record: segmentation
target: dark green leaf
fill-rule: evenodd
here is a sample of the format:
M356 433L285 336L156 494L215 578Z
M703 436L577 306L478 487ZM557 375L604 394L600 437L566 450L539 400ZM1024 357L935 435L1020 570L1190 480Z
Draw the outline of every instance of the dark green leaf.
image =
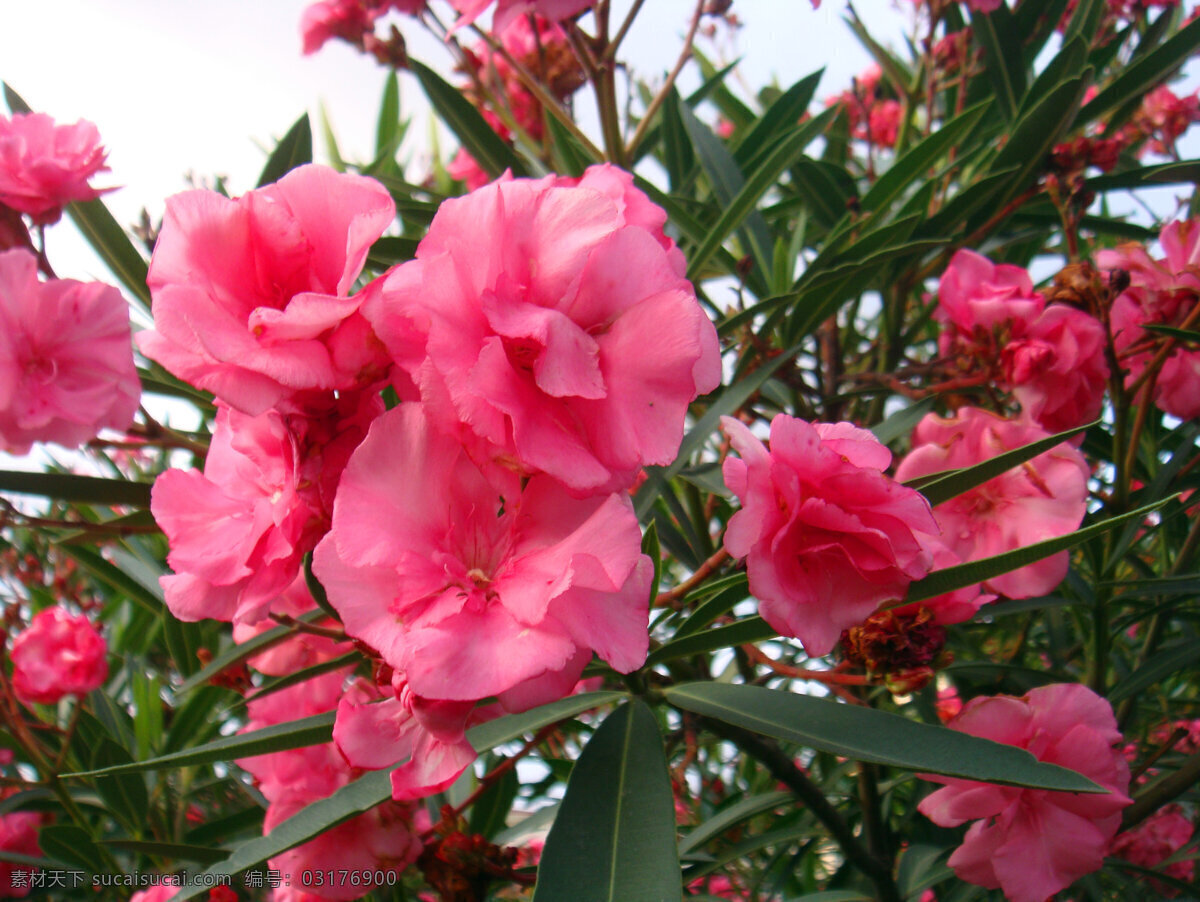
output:
M199 671L193 674L174 690L176 697L206 683L224 670L271 646L287 639L294 634L294 630L286 626L278 626L265 631L242 643L231 644ZM308 623L327 617L326 611L317 610L307 612L296 619Z
M399 81L395 71L391 70L387 75L377 122L375 149L376 158L391 157L397 150L402 132L400 126L400 110Z
M490 839L506 827L506 821L519 787L516 772L511 766L497 780L496 778L471 807L468 827L470 834L481 835ZM499 765L507 759L500 758Z
M924 600L998 576L1075 546L1128 521L1140 520L1172 499L1163 499L1122 515L1099 522L1068 534L1001 554L935 571L921 580L911 583L903 604Z
M857 760L918 771L1002 784L1074 792L1102 792L1096 784L1078 773L1056 765L1040 762L1026 750L867 707L840 703L828 699L748 685L710 682L683 684L663 690L669 702L677 707L766 735Z
M313 555L311 551L306 553L303 559L303 574L306 586L317 607L336 622L341 624L341 618L330 602L324 587L313 571L312 566Z
M112 479L71 474L15 471L0 471L0 491L38 495L77 503L131 506L145 508L150 506L151 484L121 479Z
M463 95L461 90L449 84L431 69L415 60L409 60L410 69L416 76L438 116L458 138L464 148L489 175L496 178L509 168L517 176L527 175L526 168L514 151L494 132L480 113Z
M44 854L58 861L79 867L91 873L104 873L110 870L110 865L103 854L96 846L86 831L74 825L63 824L43 827L38 835L38 842Z
M1108 693L1108 700L1114 704L1137 695L1165 678L1185 671L1200 659L1200 639L1191 639L1158 648L1151 659L1119 682Z
M481 752L533 733L545 726L570 718L585 711L625 698L627 693L616 691L598 691L569 696L554 702L517 714L511 714L476 726L467 731L467 739L476 751Z
M417 239L394 236L384 236L375 241L369 250L367 260L369 264L381 270L385 270L399 263L411 260L415 257L418 244Z
M885 419L870 430L877 440L884 444L888 444L902 437L908 436L919 421L933 408L936 399L931 396L903 408Z
M651 522L645 531L641 545L642 552L651 558L653 570L649 596L652 605L658 593L661 581L662 556L656 523Z
M933 481L922 484L920 491L933 507L968 491L1059 445L1100 422L1095 421L1005 452L975 465L955 471Z
M677 849L673 797L657 720L642 700L636 698L611 714L593 735L573 768L565 795L542 853L534 896L535 902L666 902L683 898Z
M985 50L986 73L991 80L1000 105L1000 112L1010 121L1016 118L1020 103L1025 94L1025 72L1022 54L1022 39L1012 15L1005 4L1001 3L998 8L989 13L972 11L971 19L973 32Z
M755 816L780 807L790 808L795 806L795 796L789 791L778 791L740 799L697 826L680 840L679 847L680 855L699 848L729 829Z
M1141 328L1183 341L1194 343L1200 342L1200 332L1180 329L1159 324L1146 324Z
M96 776L93 781L98 793L108 809L132 832L139 832L145 821L149 798L141 775L120 768L136 767L129 753L123 748L110 740L105 739L93 745L90 766L93 771L108 771L112 776Z
M64 545L61 550L93 576L113 589L136 602L147 610L156 613L164 610L161 590L155 592L151 591L106 559L93 548L82 545Z
M207 865L223 860L228 854L225 850L187 844L114 839L100 841L100 845L150 856L198 862Z
M731 585L716 593L699 605L687 619L676 629L673 641L696 633L708 626L719 617L729 612L734 606L748 597L746 574L742 573L729 578L735 581Z
M1121 172L1093 177L1086 180L1086 189L1098 193L1113 190L1121 190L1152 185L1183 184L1193 184L1200 181L1200 160L1188 160L1138 168Z
M146 282L148 265L125 232L100 199L67 204L66 211L81 233L109 269L118 279L141 303L148 310L151 304L150 292Z
M661 114L664 158L671 190L678 191L695 165L695 154L683 122L680 111L681 101L676 88L672 86L664 101Z
M271 154L266 163L257 184L259 188L277 181L293 168L312 162L312 132L308 115L305 113L292 125Z
M189 766L229 760L325 743L331 741L334 712L328 712L248 732L220 738L206 744L143 761L97 768L88 771L63 775L67 777L89 777L133 773Z
M546 126L555 163L555 171L561 175L581 176L588 166L602 161L595 158L592 152L570 131L562 123L555 115L545 115Z
M757 642L776 636L778 632L759 617L751 617L735 623L689 634L666 643L649 654L646 663L648 668L664 661L686 656L744 644Z
M798 81L780 96L736 143L733 150L735 162L745 171L749 171L748 166L751 159L772 142L780 139L800 121L812 100L824 71L823 67Z
M16 113L23 113L27 114L33 111L23 99L7 82L3 82L3 90L7 104L11 112Z

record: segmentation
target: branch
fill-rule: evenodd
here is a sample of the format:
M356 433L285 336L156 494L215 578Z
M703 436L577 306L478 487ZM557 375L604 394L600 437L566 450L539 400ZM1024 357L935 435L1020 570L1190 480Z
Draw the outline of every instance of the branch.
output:
M634 134L625 150L625 158L632 159L636 149L643 139L651 126L653 118L665 100L685 64L692 56L694 39L699 26L705 5L705 0L698 0L685 39L683 49L662 87L650 103Z
M1122 831L1129 830L1168 803L1188 790L1200 781L1200 753L1195 753L1185 761L1181 767L1172 774L1157 780L1136 797L1131 805L1124 810L1121 826Z

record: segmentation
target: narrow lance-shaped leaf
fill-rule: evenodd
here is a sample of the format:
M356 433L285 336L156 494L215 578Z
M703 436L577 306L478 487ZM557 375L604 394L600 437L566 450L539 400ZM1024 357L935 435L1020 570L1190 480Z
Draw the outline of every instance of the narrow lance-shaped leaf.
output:
M277 181L289 171L301 165L312 162L312 132L308 115L305 113L292 125L271 154L266 163L257 184L259 188Z
M78 503L120 505L149 508L151 484L121 479L112 479L71 474L16 471L0 471L0 491L38 495Z
M943 727L926 724L872 708L835 702L827 699L749 685L713 683L686 683L664 690L667 700L676 707L782 740L800 743L807 747L858 760L917 771L1011 785L1072 792L1103 792L1093 781L1069 769L1039 761L1027 751Z
M642 700L636 699L612 713L595 733L574 766L564 798L543 850L533 902L553 902L568 899L578 902L667 902L683 898L677 849L673 797L657 720Z

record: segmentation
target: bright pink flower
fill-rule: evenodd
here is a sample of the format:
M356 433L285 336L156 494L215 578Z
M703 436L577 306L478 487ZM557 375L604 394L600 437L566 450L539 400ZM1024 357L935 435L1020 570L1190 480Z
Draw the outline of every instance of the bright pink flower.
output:
M588 9L594 5L595 0L495 0L496 6L493 16L492 33L501 33L518 17L532 12L552 21L561 21L572 17ZM456 30L472 23L492 4L494 0L450 0L450 4L460 15L452 29Z
M42 852L38 840L38 832L42 816L33 812L17 812L0 816L0 851L9 852L34 857L42 857ZM30 887L28 876L30 870L29 866L17 864L8 861L0 860L0 898L24 898L29 895ZM23 871L26 876L24 880L14 880L15 870Z
M414 16L420 13L426 6L426 0L320 0L307 6L302 15L300 26L304 55L316 53L329 39L338 38L361 47L366 34L372 30L376 21L391 9Z
M1154 868L1186 846L1191 839L1194 831L1193 823L1178 805L1169 805L1156 812L1134 828L1116 836L1110 845L1109 853L1146 868ZM1194 860L1183 860L1168 865L1162 870L1166 875L1188 883L1194 879ZM1159 887L1167 895L1178 894Z
M933 509L942 532L941 539L964 561L978 560L1076 531L1086 511L1088 466L1078 450L1065 443ZM967 467L1050 435L1034 423L1004 419L978 408L964 407L949 420L930 413L915 427L911 452L897 465L896 480L906 481L932 473ZM1064 578L1069 564L1067 552L1062 552L984 582L983 589L1014 599L1047 594Z
M1007 264L994 264L987 258L971 250L961 249L955 253L939 281L938 305L933 318L954 327L941 335L940 347L943 354L953 353L953 340L959 335L979 342L978 333L991 333L995 327L1003 327L1015 321L1021 323L1032 322L1041 312L1045 303L1043 297L1033 290L1032 281L1027 271L1021 267Z
M482 168L471 154L463 148L459 148L455 156L446 166L446 172L453 178L464 183L469 191L474 191L486 185L491 179L489 174Z
M249 665L265 675L285 676L332 659L353 650L350 643L336 641L328 637L305 632L298 632L293 636L247 659ZM270 603L271 612L298 617L317 608L302 574L279 597ZM280 625L275 620L266 619L253 623L233 623L233 640L240 644ZM315 625L322 626L336 625L326 618Z
M130 898L129 902L169 902L173 897L179 893L180 887L170 884L157 884L149 889L134 893Z
M346 760L355 768L382 769L404 762L390 772L393 798L398 801L417 799L446 789L478 756L464 735L468 724L479 722L494 712L475 708L474 701L439 701L423 699L413 694L402 675L393 676L393 685L382 689L359 679L340 699L334 731L334 741Z
M885 148L894 147L898 136L902 110L901 106L898 101L888 99L877 103L870 109L868 117L868 131L871 141L877 146Z
M454 438L432 429L420 404L403 404L377 419L343 474L334 511L333 528L315 551L314 568L350 635L367 643L393 668L404 671L413 693L430 700L471 701L495 695L508 710L520 710L568 694L594 651L622 673L639 668L646 656L650 560L640 552L640 530L628 496L621 494L575 499L549 477L533 476L525 485L515 472L490 465L480 469Z
M849 423L815 424L780 414L771 423L769 451L740 421L724 416L721 425L741 459L727 456L723 466L724 481L742 505L730 520L724 539L726 549L736 558L746 558L751 592L759 601L761 616L782 635L798 637L810 655L827 654L844 630L863 621L882 603L903 598L911 581L927 574L933 560L921 537L938 530L924 497L882 474L891 462L891 452L868 432Z
M438 427L456 432L478 459L496 459L525 473L546 472L581 494L618 490L630 484L644 464L669 464L679 449L687 407L697 395L715 388L720 379L720 356L715 330L678 268L682 259L661 233L662 213L606 166L589 170L576 186L552 176L540 180L504 179L442 205L417 252L417 259L394 269L381 294L362 309L399 364L412 374ZM655 354L645 354L646 336L655 336Z
M374 180L308 164L293 170L276 183L231 200L211 191L189 191L168 199L166 214L148 275L156 330L139 333L138 347L182 379L207 390L246 413L256 415L305 390L339 390L374 385L385 375L386 359L357 310L373 289L348 297L370 247L394 218L394 205L388 192Z
M1153 259L1141 245L1130 244L1097 253L1097 264L1106 269L1123 269L1129 273L1131 286L1114 301L1111 313L1111 326L1118 356L1128 371L1125 380L1127 388L1138 379L1155 356L1164 338L1141 328L1146 325L1180 326L1200 302L1200 220L1173 221L1161 232L1160 241L1166 256L1161 259ZM1154 399L1161 409L1182 419L1200 417L1200 351L1178 341L1159 371L1155 384Z
M973 12L990 13L1002 6L1005 0L967 0L967 5Z
M1150 91L1143 99L1141 108L1133 118L1133 127L1150 139L1144 148L1159 155L1173 155L1176 142L1195 122L1200 121L1200 93L1182 97L1175 95L1167 85L1163 84Z
M1020 403L1024 413L1053 434L1093 421L1101 411L1109 373L1105 356L1106 336L1103 326L1093 317L1082 311L1064 304L1051 304L1030 324L1022 337L1014 339L1000 351L1005 380Z
M81 120L71 125L57 125L50 116L39 113L17 114L10 119L0 115L0 204L29 215L39 224L54 223L61 214L61 208L68 203L95 199L106 189L93 189L87 181L98 172L107 171L105 150L101 145L98 130L92 122Z
M207 618L253 624L263 619L279 597L295 580L304 554L312 549L327 530L336 487L346 460L383 406L377 396L349 394L317 418L271 411L253 418L218 403L217 424L203 472L172 469L159 476L152 492L152 513L169 540L168 561L175 573L161 578L168 606L179 619L192 621Z
M409 806L388 801L269 861L271 867L291 876L291 884L299 886L303 871L333 870L400 872L417 858L422 847L413 827L416 812ZM258 778L260 790L270 803L264 822L264 834L314 802L327 797L361 775L361 771L349 765L332 743L241 759L237 763ZM341 698L345 669L319 676L249 703L248 731L332 710ZM326 899L343 900L358 899L365 887L347 884L313 888L313 892Z
M23 249L0 252L0 448L16 455L28 452L33 442L46 441L73 448L95 437L102 428L125 429L136 412L141 390L133 358L127 304L117 289L102 283L61 279L39 282L36 258Z
M54 704L66 695L82 695L100 687L108 674L106 642L85 615L70 615L59 606L43 609L14 640L11 655L13 666L13 687L18 697L27 702Z
M989 888L1002 888L1009 902L1042 902L1080 877L1101 867L1106 847L1120 826L1120 812L1128 803L1129 768L1122 756L1112 746L1122 738L1108 702L1080 684L1056 684L1037 688L1021 698L1006 696L974 698L949 723L948 728L1025 749L1042 761L1076 770L1110 792L1103 794L1081 794L1021 788L925 774L924 778L946 785L922 800L918 809L941 827L954 827L976 820L948 862L960 879Z

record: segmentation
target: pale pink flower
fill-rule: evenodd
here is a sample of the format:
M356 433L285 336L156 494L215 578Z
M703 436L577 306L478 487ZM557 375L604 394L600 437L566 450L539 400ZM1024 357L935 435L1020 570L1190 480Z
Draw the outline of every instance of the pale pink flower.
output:
M1111 841L1109 853L1146 868L1155 868L1187 845L1193 836L1194 825L1179 806L1174 804L1163 807L1131 830L1119 834ZM1166 875L1188 883L1194 879L1194 860L1184 860L1170 863L1162 870ZM1159 887L1166 895L1176 895L1176 892Z
M453 179L463 182L469 191L474 191L486 185L491 179L490 175L482 168L471 154L463 148L459 148L455 155L446 166L446 171Z
M1026 414L1052 434L1094 421L1101 411L1109 373L1105 355L1106 335L1101 323L1085 312L1063 304L1051 304L1028 327L1023 336L1010 342L1001 351L1004 378Z
M376 21L391 9L414 16L420 13L426 6L426 0L319 0L306 7L301 17L300 28L303 44L303 54L308 55L317 52L329 39L338 38L361 47L366 34L372 31Z
M518 17L533 13L554 21L565 20L581 13L594 5L595 0L450 0L450 4L460 14L452 30L464 27L472 23L495 1L496 5L493 15L492 26L493 33L501 33Z
M300 631L292 636L247 659L249 665L265 675L285 676L332 659L353 650L349 642L338 642L326 636ZM303 576L299 575L279 597L270 603L270 612L296 617L315 610L317 606L308 589ZM276 620L266 619L254 623L234 622L232 634L234 641L240 644L279 626ZM336 626L326 617L317 626Z
M38 841L38 831L43 816L34 812L16 812L0 816L0 851L41 858L43 854ZM30 884L28 878L30 867L0 859L0 898L24 898L30 894ZM23 885L16 885L13 874L16 869L26 873L26 879L20 881Z
M368 643L393 668L404 671L413 693L431 700L472 701L495 695L507 710L520 710L569 694L594 651L622 673L642 665L648 648L647 625L651 561L640 552L640 530L628 496L620 493L578 500L548 476L533 476L526 483L510 469L475 465L455 439L432 428L421 405L403 404L377 419L342 475L331 530L315 551L314 568L349 635Z
M108 674L106 642L86 616L70 614L61 607L56 606L42 609L14 640L10 657L13 665L13 688L19 698L28 702L54 704L66 695L82 695L100 687Z
M377 396L348 394L344 400L333 401L321 416L308 417L271 411L253 418L218 403L217 424L203 471L171 469L159 476L152 491L151 510L170 543L168 562L176 574L161 577L167 605L180 620L215 619L253 624L265 618L272 605L295 580L304 556L328 529L335 491L345 462L383 406Z
M68 203L95 199L106 189L93 189L87 182L98 172L107 171L105 150L100 144L100 137L96 125L83 119L71 125L57 125L49 115L39 113L17 114L10 119L0 115L0 204L31 216L36 223L45 224L54 222L61 216L61 208Z
M727 457L722 468L725 481L742 505L730 520L723 543L734 558L746 558L751 593L759 600L760 615L782 635L798 637L810 655L827 654L845 630L865 620L882 602L902 600L911 581L925 575L934 561L921 538L938 530L925 498L882 474L891 462L891 452L868 432L849 423L813 424L781 414L771 422L769 450L742 422L723 416L722 426L739 458Z
M1130 274L1130 286L1114 302L1111 312L1111 327L1118 356L1127 370L1125 381L1127 387L1139 379L1165 339L1143 329L1144 325L1180 326L1200 301L1200 221L1174 221L1161 232L1160 241L1166 256L1161 259L1152 258L1143 246L1132 244L1099 252L1096 258L1099 266L1106 269L1123 269ZM1200 416L1200 350L1178 341L1161 367L1155 382L1154 399L1162 410L1184 420Z
M1031 278L1024 268L1008 264L995 264L986 257L970 250L962 249L955 253L939 281L938 306L933 315L935 319L953 327L942 333L939 343L943 355L953 353L955 339L959 337L981 344L981 335L989 335L997 328L1010 327L1011 322L1028 323L1035 319L1045 306L1044 298L1034 290Z
M349 296L370 247L394 218L394 203L385 188L373 180L310 164L293 170L276 183L234 199L199 189L170 197L149 272L155 329L138 334L139 349L181 378L253 416L305 390L341 390L376 385L386 375L386 357L357 311L372 289Z
M442 701L423 699L413 694L402 675L394 674L391 687L379 687L362 680L356 681L340 699L334 731L334 741L348 763L357 768L380 769L396 766L390 773L393 798L398 801L416 799L447 789L478 755L464 736L468 724L480 722L500 710L490 711L475 707L475 701Z
M949 863L959 878L984 887L1003 890L1009 902L1042 902L1080 877L1101 867L1106 847L1119 827L1122 809L1128 804L1129 768L1123 757L1112 746L1122 738L1108 702L1080 684L1057 684L1036 688L1023 697L1002 696L973 698L947 726L951 729L1025 749L1039 760L1078 771L1109 791L1104 794L1078 794L998 785L965 779L923 774L926 779L946 785L921 801L918 809L941 827L954 827L975 819Z
M1080 451L1065 443L971 490L937 506L934 511L945 544L965 562L989 557L1076 531L1086 511L1088 467ZM971 466L1050 435L1034 423L1004 419L981 409L964 406L950 419L928 414L914 430L911 452L898 465L895 478L903 482L934 473ZM1068 553L1064 551L984 582L983 589L1014 599L1047 594L1063 579L1069 566Z
M538 180L504 178L468 195L443 202L413 261L398 266L363 310L399 365L412 374L438 427L455 432L478 459L496 459L527 474L545 472L581 494L619 490L630 484L644 464L668 464L677 455L688 404L720 383L720 356L715 330L678 267L682 259L661 233L661 212L609 168L590 169L577 186L553 176ZM645 353L646 336L655 336L654 354Z
M0 252L0 448L14 454L26 454L34 442L47 441L73 448L95 437L102 428L124 429L130 425L142 393L132 353L128 307L117 288L101 283L61 279L39 282L36 257L23 249Z
M363 872L380 870L399 873L416 859L423 847L414 830L415 811L411 806L388 801L270 860L270 867L291 876L291 885L300 886L302 872L333 869ZM362 771L349 765L332 743L241 759L237 763L258 778L259 788L270 804L263 824L264 834L314 802L327 797L362 775ZM341 697L346 670L324 674L249 703L247 732L334 709ZM364 886L336 885L312 888L314 893L326 899L349 900L361 898Z

